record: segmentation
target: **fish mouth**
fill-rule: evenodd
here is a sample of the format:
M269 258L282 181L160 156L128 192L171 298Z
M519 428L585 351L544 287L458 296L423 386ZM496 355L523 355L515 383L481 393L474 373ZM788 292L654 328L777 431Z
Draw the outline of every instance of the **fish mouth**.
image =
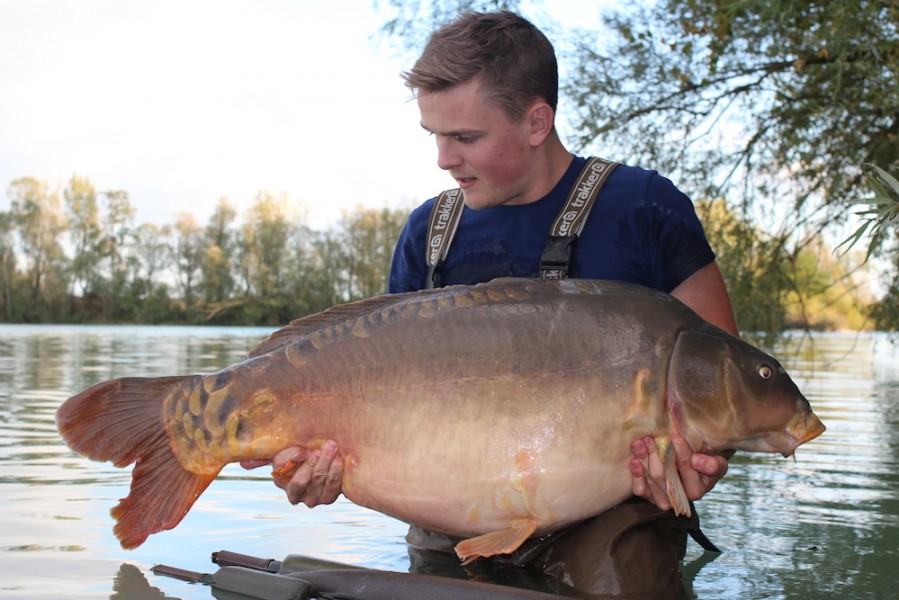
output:
M785 457L791 456L795 451L797 447L820 436L827 429L820 420L812 411L802 414L796 414L787 426L786 431L792 441L789 448L781 453Z

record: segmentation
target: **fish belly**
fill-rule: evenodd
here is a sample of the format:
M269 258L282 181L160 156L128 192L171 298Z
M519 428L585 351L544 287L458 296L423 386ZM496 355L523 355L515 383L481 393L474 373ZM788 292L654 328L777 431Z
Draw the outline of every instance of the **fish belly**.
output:
M353 448L348 456L343 490L355 502L428 529L458 536L468 536L505 529L521 518L534 518L541 523L539 534L593 516L630 496L630 477L627 464L631 439L624 439L622 427L590 427L597 423L570 405L553 411L534 411L513 415L496 415L473 403L461 402L452 410L419 411L412 423L408 419L400 429L380 422L381 438L354 431L346 446ZM387 435L396 441L383 441Z

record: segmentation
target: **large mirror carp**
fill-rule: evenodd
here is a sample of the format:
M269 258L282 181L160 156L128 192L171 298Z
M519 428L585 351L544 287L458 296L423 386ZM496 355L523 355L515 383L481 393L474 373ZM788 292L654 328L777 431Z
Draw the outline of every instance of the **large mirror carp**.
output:
M95 460L134 466L130 493L113 510L116 534L125 549L138 546L151 534L175 527L222 468L232 461L269 458L288 445L318 447L327 439L336 440L345 461L342 490L351 501L430 530L465 538L455 549L462 560L514 551L525 539L570 525L614 506L631 496L630 443L641 436L655 435L661 456L666 456L668 495L678 514L690 511L675 465L669 434L676 428L696 452L713 453L727 449L790 454L825 430L792 380L774 358L707 323L673 297L643 287L609 281L502 279L483 284L384 296L339 306L293 322L270 336L242 362L212 374L153 378L128 377L100 383L64 402L56 417L62 437L74 451Z

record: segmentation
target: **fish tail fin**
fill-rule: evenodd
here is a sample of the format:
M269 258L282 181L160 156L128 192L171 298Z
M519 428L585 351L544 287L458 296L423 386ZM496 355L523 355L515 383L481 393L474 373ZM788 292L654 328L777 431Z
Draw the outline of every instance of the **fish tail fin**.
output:
M225 464L202 474L185 470L172 450L163 420L163 402L177 385L191 386L194 377L198 383L201 376L159 378L124 378L100 383L69 399L56 411L57 426L62 437L71 449L93 460L111 462L119 468L134 463L130 492L110 512L117 521L114 531L124 549L138 547L151 534L175 527Z

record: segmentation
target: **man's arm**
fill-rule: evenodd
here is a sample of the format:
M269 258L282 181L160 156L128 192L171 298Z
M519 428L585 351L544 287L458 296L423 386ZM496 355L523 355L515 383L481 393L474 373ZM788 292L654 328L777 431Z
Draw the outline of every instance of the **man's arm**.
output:
M689 307L701 317L710 323L735 336L739 336L737 326L730 299L721 273L716 263L712 262L697 271L674 289L671 294Z

